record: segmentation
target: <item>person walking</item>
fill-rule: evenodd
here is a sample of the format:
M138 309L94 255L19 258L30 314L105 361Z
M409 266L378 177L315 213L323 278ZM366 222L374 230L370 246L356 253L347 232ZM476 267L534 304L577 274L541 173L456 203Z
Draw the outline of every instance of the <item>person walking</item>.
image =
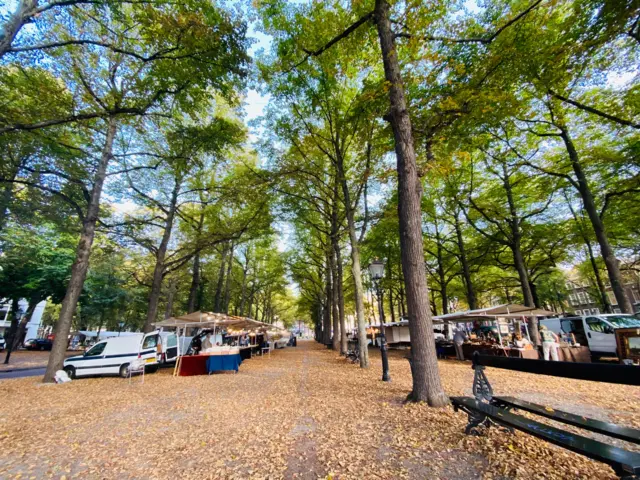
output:
M554 361L558 361L558 338L556 334L543 325L541 325L539 329L542 341L543 353L544 360L548 361L550 358Z
M466 333L460 328L458 328L455 333L453 339L457 360L464 360L463 350L462 346L467 339Z

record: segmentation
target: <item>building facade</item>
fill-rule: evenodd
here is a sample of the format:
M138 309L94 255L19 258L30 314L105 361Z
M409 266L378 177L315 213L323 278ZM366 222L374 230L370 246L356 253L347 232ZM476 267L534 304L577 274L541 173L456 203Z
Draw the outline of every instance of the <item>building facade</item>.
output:
M602 303L598 298L594 298L593 291L591 287L574 282L567 282L569 310L577 315L593 315L603 313ZM635 312L640 312L640 291L636 283L629 283L624 285L625 291L633 306ZM608 300L612 308L612 313L621 313L619 306L611 287L608 285L605 287Z

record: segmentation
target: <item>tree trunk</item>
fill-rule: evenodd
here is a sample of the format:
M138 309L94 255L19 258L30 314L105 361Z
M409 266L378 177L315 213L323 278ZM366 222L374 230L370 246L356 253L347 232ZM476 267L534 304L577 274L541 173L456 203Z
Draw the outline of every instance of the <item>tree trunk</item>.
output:
M175 278L171 278L168 288L167 297L167 301L164 318L167 319L173 317L173 307L177 286ZM191 311L187 312L191 314Z
M341 248L337 237L334 241L333 246L335 255L337 283L335 285L338 295L338 300L339 322L341 336L340 347L340 351L342 355L346 355L348 348L348 334L346 324L344 304L343 281L343 274L342 263Z
M100 200L103 186L106 176L107 167L112 155L113 144L118 123L114 117L109 117L105 142L95 175L86 215L84 219L76 254L76 258L72 267L71 275L61 307L60 315L54 331L55 338L43 381L49 383L54 382L55 372L62 368L67 347L67 340L79 297L82 291L88 268L91 249L95 234L95 228L99 214Z
M249 318L254 318L256 317L252 317L252 312L254 296L255 292L254 291L254 287L255 286L251 285L250 290L250 294L248 300L248 304L247 309Z
M446 276L445 271L443 255L442 240L436 218L434 221L436 236L436 249L438 281L440 288L442 311L443 315L448 313L448 300Z
M601 304L605 313L613 313L613 310L609 301L604 283L594 255L592 246L590 241L586 238L586 245L591 266L594 273L595 280L597 288L601 298Z
M352 273L354 284L354 291L358 333L358 340L360 348L360 368L369 368L368 343L366 329L364 300L363 299L364 293L362 282L359 247L354 216L354 208L351 202L351 196L344 169L344 159L338 151L337 167L340 185L342 190L345 209L347 220L347 224L351 249Z
M226 263L227 253L227 247L225 246L222 251L221 256L221 262L218 274L217 284L214 299L214 312L221 312L222 308L222 293L224 282L224 276Z
M399 296L401 315L402 318L406 317L406 306L404 290L404 278L402 277L400 282L399 295Z
M528 273L521 248L521 243L522 235L520 226L521 222L513 196L512 184L510 182L510 174L506 162L501 165L503 173L503 187L506 193L508 206L510 214L509 221L509 225L511 232L511 237L508 245L512 252L515 267L517 271L522 292L525 306L532 307L536 306L532 291ZM527 321L532 342L535 346L540 346L540 341L537 316L530 316Z
M432 321L428 301L428 290L424 260L423 239L421 224L422 214L421 203L422 189L417 166L411 122L405 98L404 89L389 16L389 3L385 0L375 0L375 15L386 79L389 84L390 119L393 130L397 160L398 180L398 207L400 230L400 242L402 263L407 299L411 345L413 387L411 398L415 401L425 401L431 406L440 407L448 404L448 399L442 387L436 353Z
M341 352L341 336L339 308L339 298L338 285L339 281L337 271L337 267L332 244L330 245L328 255L332 280L332 321L333 325L332 348L337 352Z
M188 314L199 310L198 301L200 282L201 275L200 268L200 252L197 252L194 256L192 276L192 280L189 293L188 304L187 308Z
M391 323L395 323L396 320L394 308L393 295L391 288L389 288L388 301L389 299L389 308L391 316Z
M12 15L4 22L0 29L0 59L12 46L12 44L19 32L26 24L30 22L38 6L38 0L20 0L16 9Z
M250 257L250 246L247 246L245 252L245 263L243 267L243 274L241 290L241 297L239 311L239 316L244 316L244 312L246 300L246 295L247 279L249 267Z
M168 246L171 237L181 183L181 178L175 178L174 188L171 195L170 204L167 213L163 235L158 249L156 255L156 261L148 304L147 315L143 329L144 332L151 332L154 328L153 323L157 321L157 311L161 293L165 267L165 259Z
M623 313L633 314L633 308L627 296L624 288L624 284L620 270L615 254L611 246L603 223L599 213L595 205L594 199L585 174L582 168L577 151L569 135L567 128L563 126L559 126L561 133L561 137L567 150L578 185L578 190L583 201L584 208L590 220L597 240L600 246L601 254L606 266L612 290L618 303L619 307Z
M323 344L327 345L331 344L331 322L332 298L332 291L331 278L330 265L327 258L327 263L325 271L326 284L325 291L325 300L323 310Z
M454 218L454 226L456 233L456 238L459 254L460 252L460 261L462 268L463 277L467 302L471 311L477 309L477 303L475 291L472 280L469 262L467 256L459 216L459 212L456 212Z
M227 266L226 278L225 285L225 290L223 304L223 311L228 314L228 311L230 299L230 292L231 276L233 264L234 246L232 242L230 249Z
M12 351L13 351L18 330L18 323L17 312L19 308L19 299L13 298L11 304L11 322L9 332L6 339L6 348L7 350L3 364L9 364L10 359Z

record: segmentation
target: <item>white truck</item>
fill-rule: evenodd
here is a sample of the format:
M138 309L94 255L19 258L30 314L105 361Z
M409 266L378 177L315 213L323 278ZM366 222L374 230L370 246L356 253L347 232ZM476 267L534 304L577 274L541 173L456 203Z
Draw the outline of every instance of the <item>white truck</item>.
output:
M64 362L63 368L70 378L76 378L82 376L107 375L119 375L125 378L129 375L129 367L132 361L137 359L145 364L146 368L151 371L157 370L160 360L164 363L174 361L177 354L177 340L174 334L171 342L168 335L156 331L149 333L138 333L125 336L113 337L100 341L87 350L83 355L69 357Z
M619 328L640 328L640 320L631 315L623 314L596 314L598 315L579 316L542 320L540 325L544 325L550 330L558 334L573 334L577 343L584 346L588 346L591 352L592 358L597 358L603 356L618 356L615 334L615 330Z

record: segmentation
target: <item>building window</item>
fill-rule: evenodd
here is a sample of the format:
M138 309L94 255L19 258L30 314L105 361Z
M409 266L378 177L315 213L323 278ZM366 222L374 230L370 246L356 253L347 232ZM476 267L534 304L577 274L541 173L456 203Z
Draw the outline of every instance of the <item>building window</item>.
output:
M575 305L577 303L576 300L576 295L574 294L570 294L569 297L569 301L571 305Z
M621 313L621 310L618 308L614 308L614 313Z
M600 313L600 312L599 308L593 308L592 307L591 312L592 315L596 315Z
M575 311L576 315L580 316L582 315L582 311L581 310L577 310Z
M618 303L613 292L607 292L607 294L609 301L611 304L612 305L617 305Z
M634 303L640 303L640 295L638 291L636 289L632 288L631 289L633 300Z
M582 291L578 293L578 297L580 304L586 304L590 303L590 299L586 292Z

